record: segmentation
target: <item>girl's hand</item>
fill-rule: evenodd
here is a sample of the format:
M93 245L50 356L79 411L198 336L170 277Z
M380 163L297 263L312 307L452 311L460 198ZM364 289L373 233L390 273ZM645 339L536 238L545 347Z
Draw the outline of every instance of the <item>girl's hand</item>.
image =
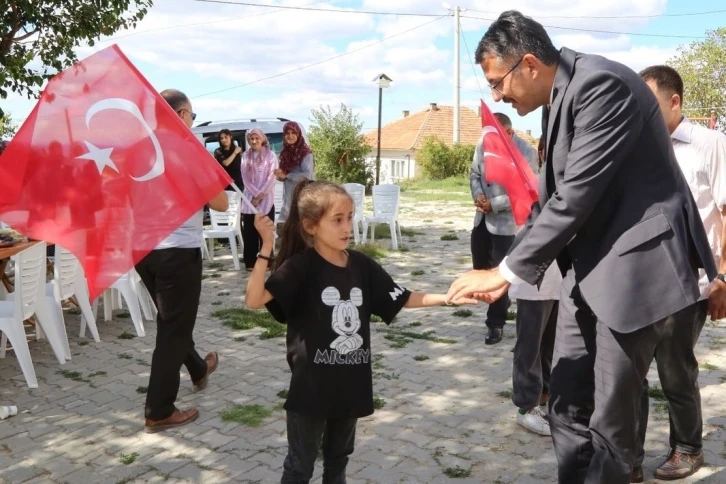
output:
M275 226L271 219L267 215L261 214L255 214L255 220L254 225L260 236L262 240L263 245L274 245Z
M447 301L449 305L458 305L456 306L465 305L476 305L480 302L475 298L461 297L458 297L458 298Z

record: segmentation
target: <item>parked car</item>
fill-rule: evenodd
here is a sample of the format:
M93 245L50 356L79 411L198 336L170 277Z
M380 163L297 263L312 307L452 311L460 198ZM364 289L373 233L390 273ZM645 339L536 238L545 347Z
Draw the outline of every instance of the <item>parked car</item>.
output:
M213 154L215 150L219 145L217 137L220 130L225 129L229 129L232 133L234 141L245 150L248 148L246 141L246 135L247 131L255 128L261 129L266 135L270 143L272 149L278 156L283 146L283 126L290 120L283 118L259 118L255 119L223 121L217 122L209 121L200 123L192 128L192 132L196 135L205 146L208 151ZM304 128L301 124L302 135L307 139L307 136Z

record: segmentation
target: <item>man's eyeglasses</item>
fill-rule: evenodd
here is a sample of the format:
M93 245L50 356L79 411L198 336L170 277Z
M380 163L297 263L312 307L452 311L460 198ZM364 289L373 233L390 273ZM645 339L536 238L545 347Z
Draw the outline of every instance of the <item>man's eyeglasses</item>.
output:
M496 84L492 85L489 86L492 91L495 91L502 96L504 96L504 93L500 90L497 88L500 86L507 76L511 74L518 66L522 61L524 56L522 56L502 77Z
M196 118L197 114L186 109L183 108L179 110L178 109L177 114L181 114L184 111L188 112L190 115L193 122Z

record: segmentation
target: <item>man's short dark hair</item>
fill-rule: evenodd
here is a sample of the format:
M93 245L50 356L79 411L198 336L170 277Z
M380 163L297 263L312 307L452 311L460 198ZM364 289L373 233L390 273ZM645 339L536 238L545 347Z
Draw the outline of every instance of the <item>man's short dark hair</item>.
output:
M492 23L479 43L475 53L475 62L480 65L485 57L492 56L502 59L511 59L520 58L529 53L533 55L546 65L555 65L559 59L559 52L555 47L543 26L531 18L526 16L515 10L510 10L502 13L497 20Z
M654 65L646 68L640 72L640 76L646 81L653 81L659 91L664 91L670 95L677 94L681 101L681 105L683 105L683 98L684 86L682 78L674 68L666 65Z
M511 120L507 115L503 113L498 112L493 114L494 117L496 117L500 124L506 129L510 129L512 128L512 124Z
M186 105L190 104L190 101L186 94L178 90L174 89L166 89L160 93L160 94L172 108L176 113Z

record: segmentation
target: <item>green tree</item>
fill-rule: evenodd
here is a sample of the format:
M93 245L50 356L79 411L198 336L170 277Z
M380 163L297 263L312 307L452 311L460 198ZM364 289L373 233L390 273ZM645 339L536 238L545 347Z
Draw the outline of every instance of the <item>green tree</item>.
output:
M312 123L308 134L310 145L314 155L316 178L328 180L340 183L359 183L369 187L372 182L372 172L366 164L365 157L370 151L370 147L365 143L362 131L363 124L350 108L341 103L340 110L334 114L329 106L312 111L310 119Z
M416 161L421 166L424 177L434 180L439 180L447 178L466 175L469 171L473 156L475 147L472 145L464 145L458 144L450 147L441 141L435 136L430 136L426 138L416 154Z
M92 46L101 35L109 36L120 29L135 26L146 14L154 0L7 0L0 18L0 98L7 97L8 89L29 97L36 96L44 81L77 61L74 48L84 43Z
M717 119L717 126L723 131L726 127L726 70L726 27L722 27L715 30L709 31L705 40L694 42L687 46L679 47L678 54L666 63L678 71L684 82L684 107L689 117L710 117L713 111Z
M11 113L5 112L0 114L0 140L12 138L14 135L18 127L13 121L12 118Z

